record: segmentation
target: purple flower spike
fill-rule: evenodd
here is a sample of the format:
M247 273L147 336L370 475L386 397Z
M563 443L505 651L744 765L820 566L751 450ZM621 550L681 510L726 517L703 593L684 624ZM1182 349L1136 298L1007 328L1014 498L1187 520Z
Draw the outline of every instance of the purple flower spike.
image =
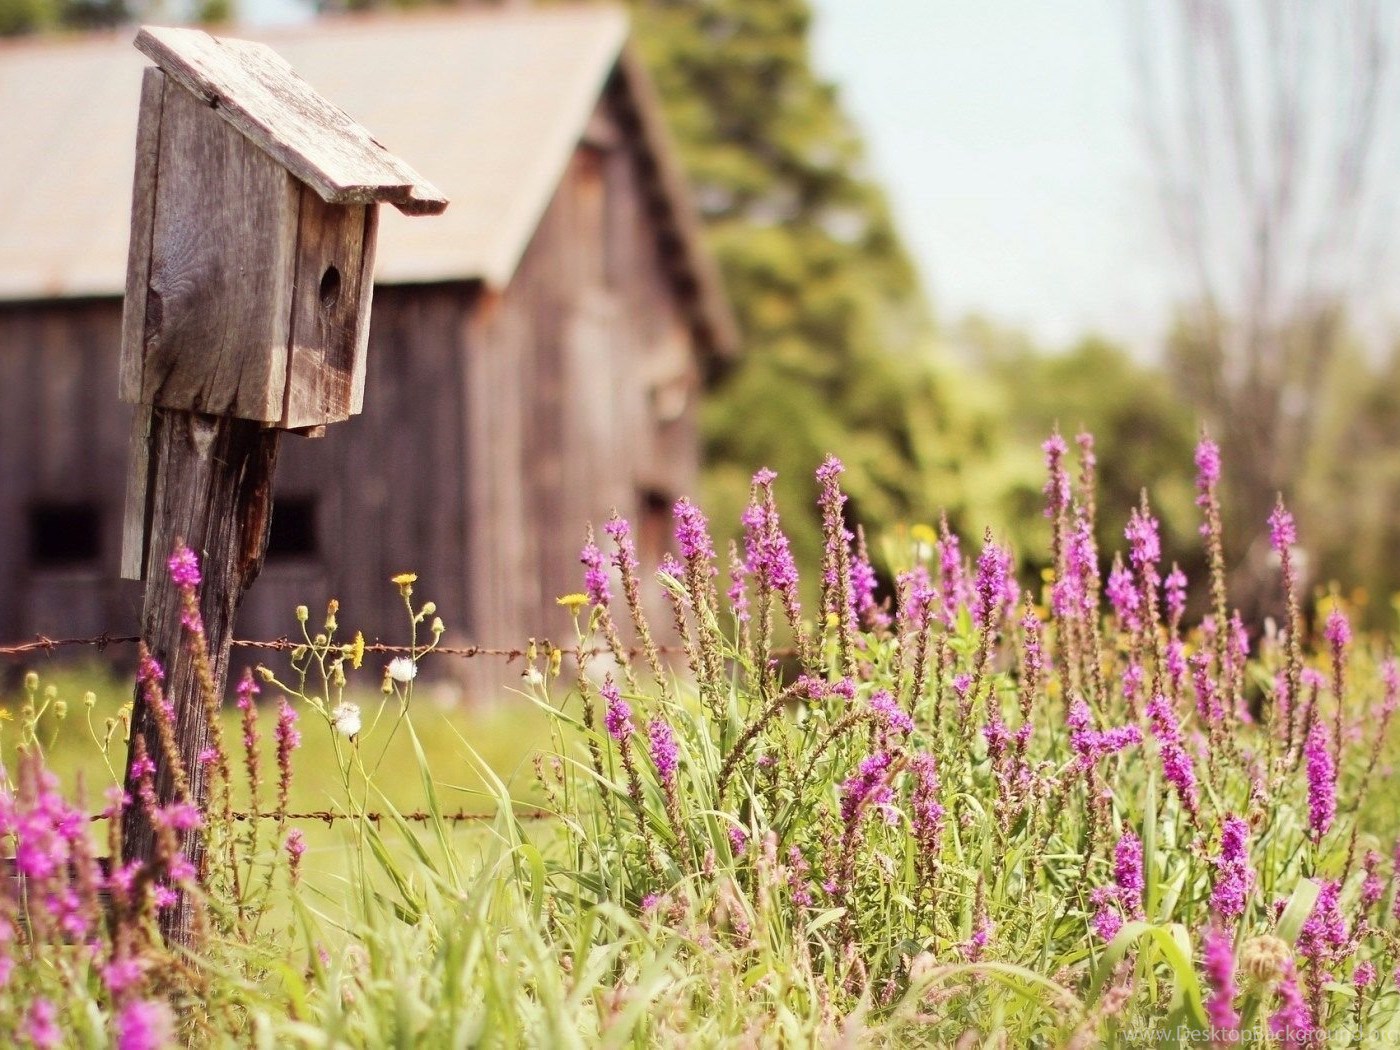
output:
M1271 548L1280 555L1297 544L1296 528L1292 516L1280 502L1271 513L1268 520L1270 531Z
M659 777L663 785L669 786L674 784L679 762L678 749L671 727L665 720L657 718L650 721L648 728L651 755Z
M983 629L996 625L1009 609L1013 607L1019 595L1019 589L1014 577L1011 553L988 539L978 560L972 610L974 621Z
M1223 920L1236 919L1244 913L1249 896L1254 887L1255 873L1249 864L1248 843L1248 824L1243 820L1232 815L1226 817L1223 823L1220 856L1215 860L1217 875L1211 898L1211 907Z
M1221 456L1219 446L1208 437L1203 437L1196 447L1195 460L1197 471L1197 486L1201 496L1198 500L1199 505L1207 492L1218 484L1221 474Z
M1114 864L1114 880L1119 890L1119 899L1135 918L1141 918L1143 914L1142 903L1145 884L1143 869L1143 851L1141 841L1131 829L1126 829L1115 847Z
M1231 938L1228 934L1214 927L1209 927L1205 933L1203 951L1206 975L1212 993L1205 1007L1212 1029L1224 1033L1226 1041L1233 1041L1232 1035L1242 1020L1232 1005L1237 992L1235 984L1235 963Z
M1315 842L1320 841L1330 828L1334 819L1336 810L1336 768L1321 721L1315 723L1307 738L1304 748L1308 785L1309 823Z
M584 581L585 591L591 604L600 607L607 607L611 600L608 574L602 552L591 539L580 551L580 561L585 568Z
M201 574L197 557L190 548L182 544L176 550L167 563L172 581L179 587L198 587L201 582Z
M1349 621L1340 608L1333 608L1327 619L1324 633L1327 640L1334 650L1340 650L1351 642L1352 636Z
M676 522L675 532L680 555L687 561L703 560L709 562L714 560L715 554L706 519L703 513L688 499L683 497L674 504L673 512Z
M1162 556L1157 522L1155 518L1136 509L1132 512L1124 534L1129 543L1129 553L1130 561L1134 568L1140 572L1149 566L1155 566Z
M623 698L613 681L609 677L600 688L600 692L606 703L605 726L609 735L619 742L626 740L636 730L632 720L631 708Z

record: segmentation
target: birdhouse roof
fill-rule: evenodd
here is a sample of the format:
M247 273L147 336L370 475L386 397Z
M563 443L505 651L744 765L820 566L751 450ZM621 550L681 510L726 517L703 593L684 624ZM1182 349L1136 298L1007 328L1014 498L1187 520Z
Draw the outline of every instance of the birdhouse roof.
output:
M735 324L651 85L629 43L628 15L615 7L572 5L341 17L290 27L228 30L265 43L320 92L423 172L453 203L441 217L424 223L387 210L380 217L375 280L382 285L476 280L500 290L510 283L606 88L613 84L625 95L637 117L636 143L651 161L649 216L676 251L674 278L687 282L710 346L724 354L737 345ZM125 280L132 171L143 59L126 32L0 43L0 261L0 301L122 295Z
M220 116L312 188L328 203L391 203L407 214L439 214L447 207L447 199L405 163L393 155L342 110L321 96L272 48L254 41L215 37L196 29L142 27L135 40L135 47L187 89L211 106Z

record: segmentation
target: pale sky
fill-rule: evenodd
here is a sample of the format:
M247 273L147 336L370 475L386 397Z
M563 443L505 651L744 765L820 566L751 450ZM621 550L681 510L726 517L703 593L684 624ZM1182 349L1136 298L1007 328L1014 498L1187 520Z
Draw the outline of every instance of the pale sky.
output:
M917 261L936 310L947 321L976 310L1019 326L1049 345L1062 345L1093 329L1149 350L1164 325L1174 261L1157 221L1155 192L1133 122L1134 86L1128 67L1129 38L1122 4L1109 0L997 0L814 0L817 16L814 44L819 69L840 86L843 103L864 134L874 174L889 194L902 235Z

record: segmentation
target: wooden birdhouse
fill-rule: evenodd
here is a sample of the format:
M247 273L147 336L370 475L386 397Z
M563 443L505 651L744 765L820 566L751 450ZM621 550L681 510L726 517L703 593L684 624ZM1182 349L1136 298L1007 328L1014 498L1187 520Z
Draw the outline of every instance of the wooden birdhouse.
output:
M121 397L141 405L252 420L281 429L310 431L362 411L378 202L389 202L410 215L443 212L447 199L338 108L319 96L270 47L185 29L144 28L134 44L157 65L146 70L142 89L121 357Z

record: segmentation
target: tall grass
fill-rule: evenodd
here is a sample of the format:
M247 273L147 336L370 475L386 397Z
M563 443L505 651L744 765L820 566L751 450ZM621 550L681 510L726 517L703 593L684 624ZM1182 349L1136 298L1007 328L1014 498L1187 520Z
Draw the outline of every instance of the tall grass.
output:
M1290 1044L1400 1039L1396 980L1398 895L1388 809L1364 807L1383 794L1389 759L1384 740L1400 696L1400 671L1372 639L1352 637L1345 606L1330 597L1317 610L1315 639L1296 588L1292 520L1281 505L1267 524L1286 598L1271 625L1252 633L1228 607L1214 444L1197 450L1199 502L1209 575L1194 589L1205 612L1188 618L1188 580L1160 561L1157 526L1145 497L1117 554L1096 549L1093 443L1078 440L1078 463L1057 434L1046 443L1052 570L1035 591L1023 591L1010 552L985 535L973 558L944 524L897 553L883 580L847 516L840 463L831 458L816 473L827 542L814 604L805 605L766 470L755 475L742 542L720 562L702 512L686 499L675 506L677 557L639 566L629 524L615 517L583 549L583 591L560 597L573 610L577 636L533 647L520 698L551 729L528 791L554 818L527 822L508 785L466 735L449 770L430 759L413 697L418 662L442 634L412 578L399 577L413 655L386 668L362 668L363 645L326 623L309 626L289 668L264 669L244 687L243 737L199 829L208 838L207 867L196 880L157 862L105 924L92 909L77 934L62 927L67 871L84 872L95 890L106 876L89 863L37 761L49 717L37 686L15 729L24 754L0 816L21 868L38 865L18 898L7 883L0 1037L42 1043L50 1034L95 1046L143 1017L173 1038L285 1045L1099 1045L1107 1041ZM314 879L283 813L301 736L315 736L345 823L344 864L334 878ZM202 941L190 953L160 943L154 924L165 891L197 893L205 904ZM468 835L454 834L445 812L473 784L495 819ZM252 688L286 703L273 725L281 756L264 764ZM230 821L217 802L225 781L268 818ZM646 588L660 587L674 614L669 625L650 624ZM351 691L357 674L377 680L374 700ZM112 967L134 959L136 977L112 981ZM661 642L683 651L683 667L667 666ZM386 747L403 746L413 762L385 759ZM421 827L405 818L407 804L430 818Z

